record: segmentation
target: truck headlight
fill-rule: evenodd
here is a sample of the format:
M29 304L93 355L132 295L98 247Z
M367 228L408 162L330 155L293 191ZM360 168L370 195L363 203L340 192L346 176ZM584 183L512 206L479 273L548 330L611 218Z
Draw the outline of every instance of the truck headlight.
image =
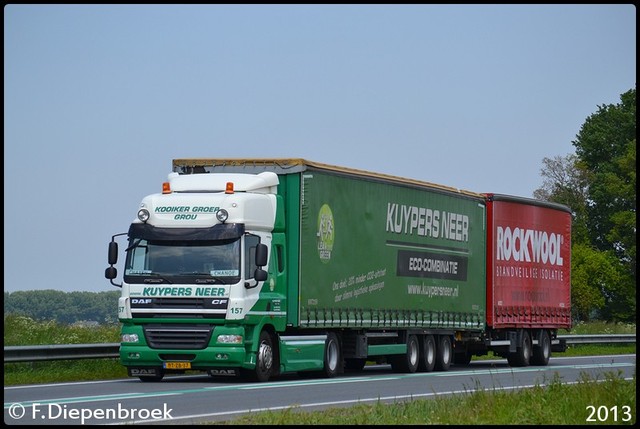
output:
M140 340L139 339L137 334L122 334L121 337L121 342L126 343L136 343Z
M216 213L216 218L222 223L226 222L229 216L227 210L223 209L219 209Z
M137 214L138 219L143 222L146 222L149 218L150 215L148 210L146 209L140 209Z
M225 335L220 335L216 338L218 343L233 344L242 344L244 338L240 335L236 335L224 334Z

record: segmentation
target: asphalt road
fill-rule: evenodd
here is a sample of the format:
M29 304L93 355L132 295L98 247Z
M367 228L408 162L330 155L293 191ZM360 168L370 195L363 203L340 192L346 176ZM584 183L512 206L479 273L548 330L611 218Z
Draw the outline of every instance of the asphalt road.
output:
M575 382L586 372L594 379L604 379L604 373L621 371L624 377L631 378L635 372L636 354L586 357L552 357L547 367L510 368L505 360L487 361L474 361L468 366L452 366L449 371L407 374L393 373L388 365L367 366L361 373L346 373L331 379L294 375L282 376L266 383L250 383L228 378L212 378L206 375L195 375L167 377L159 383L144 383L135 378L117 380L4 387L4 423L11 425L33 424L46 425L158 423L167 424L191 424L204 422L229 420L246 413L293 408L308 411L332 407L346 407L361 403L404 401L471 392L480 389L493 390L504 389L511 390L547 384L559 376L563 383Z

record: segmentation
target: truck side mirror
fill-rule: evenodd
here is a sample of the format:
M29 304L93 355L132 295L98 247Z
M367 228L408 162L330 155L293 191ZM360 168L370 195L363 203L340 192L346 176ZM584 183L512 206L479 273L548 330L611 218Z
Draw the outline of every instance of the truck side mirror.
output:
M118 255L118 245L116 241L115 242L115 237L127 234L125 233L121 233L113 236L111 241L108 246L108 262L110 266L105 270L105 277L110 280L111 284L117 287L122 287L122 285L114 283L113 279L114 280L117 276L117 269L113 266L117 263Z
M267 264L267 260L268 250L266 245L261 243L257 245L256 250L255 258L256 260L256 264L258 267L262 267L266 265Z
M114 235L109 243L109 250L107 258L109 263L109 267L104 271L104 275L109 281L113 285L119 287L123 286L113 282L113 280L118 276L118 270L114 266L118 261L118 244L115 239L118 235L124 235L124 233Z
M264 281L267 279L267 272L264 270L260 268L257 268L254 273L254 278L257 282Z
M267 264L268 254L268 249L266 245L260 243L256 245L255 258L255 265L258 267L255 269L253 279L257 282L254 284L245 283L245 287L248 289L255 288L258 284L258 282L265 281L268 276L268 272L261 268Z
M112 280L116 278L117 276L117 270L115 267L111 266L105 270L105 277L108 279Z
M118 255L118 243L114 241L110 241L112 242L109 242L108 253L108 261L109 265L114 265L117 263Z

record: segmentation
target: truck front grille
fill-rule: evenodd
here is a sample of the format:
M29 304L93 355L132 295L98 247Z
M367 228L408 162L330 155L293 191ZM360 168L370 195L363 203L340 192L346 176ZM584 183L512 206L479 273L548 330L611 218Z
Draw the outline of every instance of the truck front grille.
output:
M149 325L144 327L145 338L150 348L157 349L203 349L207 347L214 327L207 325Z
M131 310L133 318L188 318L211 319L224 319L228 304L229 298L177 298L155 297L131 297Z

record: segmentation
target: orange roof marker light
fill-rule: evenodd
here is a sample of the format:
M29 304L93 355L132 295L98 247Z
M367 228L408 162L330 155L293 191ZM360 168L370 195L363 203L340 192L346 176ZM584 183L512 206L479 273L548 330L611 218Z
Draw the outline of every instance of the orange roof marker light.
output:
M233 194L234 192L234 183L232 182L228 182L227 181L226 186L225 194Z
M167 194L171 193L170 183L168 182L163 182L162 187L162 192L163 194Z

